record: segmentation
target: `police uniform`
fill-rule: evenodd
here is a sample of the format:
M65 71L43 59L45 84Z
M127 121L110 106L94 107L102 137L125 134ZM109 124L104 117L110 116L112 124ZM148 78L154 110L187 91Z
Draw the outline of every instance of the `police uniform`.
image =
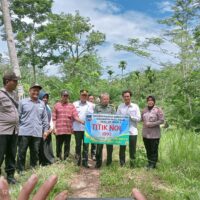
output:
M103 114L114 114L116 113L115 108L111 105L110 104L106 105L99 104L98 106L97 104L94 110L94 113ZM96 166L94 167L99 168L100 168L102 164L102 156L103 144L97 144L96 157ZM107 149L107 160L106 164L107 166L111 164L112 163L112 159L113 145L106 145Z

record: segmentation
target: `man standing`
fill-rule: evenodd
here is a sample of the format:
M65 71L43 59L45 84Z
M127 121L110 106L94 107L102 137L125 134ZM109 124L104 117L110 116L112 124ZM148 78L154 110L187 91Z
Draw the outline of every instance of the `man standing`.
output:
M110 100L109 94L105 93L101 94L100 104L95 106L94 113L105 114L115 114L116 112L113 106L109 104ZM103 144L97 144L96 159L96 168L100 168L102 164L102 156ZM107 149L107 161L106 165L108 166L112 163L112 159L113 145L106 145Z
M15 184L16 182L15 177L14 179L15 167L15 161L17 146L17 128L19 120L17 108L18 108L17 97L16 93L14 91L16 88L18 83L19 77L17 77L15 73L11 72L10 73L6 73L3 77L3 83L4 87L0 90L0 140L0 168L5 158L5 171L7 175L7 180L9 184ZM0 173L1 175L1 171L0 169Z
M41 139L47 135L47 132L49 128L48 117L44 102L40 100L39 101L38 95L39 97L39 93L42 88L41 86L37 84L33 84L29 89L29 93L30 97L25 99L21 100L19 106L19 133L18 154L18 158L17 162L19 173L21 173L24 171L25 167L26 153L29 146L30 152L30 164L31 168L36 166L39 159L39 150Z
M54 106L53 110L53 114L52 116L54 128L54 132L56 135L56 156L60 159L62 160L62 147L64 142L64 160L69 156L70 150L71 135L73 132L73 121L75 120L81 123L82 124L84 124L84 120L83 122L80 118L79 120L78 114L75 107L72 103L69 103L69 94L67 90L63 90L62 92L61 90L61 101L56 103Z
M94 162L96 159L96 144L91 144L91 157ZM95 97L91 94L89 94L88 97L88 101L92 103L93 107L93 111L95 107Z
M117 110L117 114L123 115L127 115L130 117L129 142L129 147L130 165L132 167L134 167L134 162L136 150L137 136L138 135L137 124L141 119L141 115L140 110L137 104L131 103L132 92L129 90L127 90L122 92L122 96L124 101L125 102L119 105ZM121 144L119 154L120 161L120 165L123 166L125 163L125 156L126 146Z
M89 168L88 163L88 149L89 145L85 143L84 142L84 125L76 121L73 124L73 129L75 134L76 146L76 153L77 165L80 166L81 162L81 147L83 143L82 160L82 165L87 168ZM94 110L93 104L87 101L88 97L88 91L86 90L81 90L80 93L80 100L73 103L78 113L78 115L81 120L85 121L86 117L87 114L91 114L94 112L93 108Z

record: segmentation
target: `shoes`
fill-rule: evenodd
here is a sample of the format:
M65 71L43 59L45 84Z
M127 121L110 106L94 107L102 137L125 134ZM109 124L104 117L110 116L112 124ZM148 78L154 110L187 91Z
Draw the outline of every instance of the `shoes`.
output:
M85 168L90 168L87 161L83 161L85 162L82 162L82 166Z
M98 169L102 167L101 166L100 164L96 164L95 167L96 168Z
M82 166L85 168L90 168L88 164Z
M112 163L112 161L107 161L106 166L110 166Z
M8 184L12 184L13 185L17 183L17 180L13 177L15 176L8 176L7 179Z
M93 161L96 161L96 157L97 156L93 155L91 157Z
M146 166L147 170L147 171L153 169L157 168L156 167L156 165L154 164L149 164Z

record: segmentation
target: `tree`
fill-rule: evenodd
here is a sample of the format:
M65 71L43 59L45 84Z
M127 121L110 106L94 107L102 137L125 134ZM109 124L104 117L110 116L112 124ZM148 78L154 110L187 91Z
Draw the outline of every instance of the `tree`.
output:
M37 0L39 1L31 0L12 0L10 6L12 20L13 30L15 34L16 38L16 46L18 51L18 55L20 59L20 64L29 68L31 67L33 72L33 82L37 82L36 81L37 68L43 68L51 59L49 55L47 54L46 49L48 49L45 44L45 41L40 40L38 37L39 33L41 33L48 19L49 14L51 13L51 9L53 0Z
M119 66L118 66L121 70L121 76L123 80L124 72L125 68L126 70L127 62L125 61L120 61Z
M16 75L20 77L21 75L18 61L17 54L15 46L14 38L13 33L11 21L8 2L7 0L1 0L1 4L3 17L5 30L7 43L8 45L9 54L11 65L13 69L13 70L16 74Z
M81 17L77 11L75 15L69 14L52 14L50 17L49 22L45 28L43 33L40 34L41 39L47 40L46 44L50 47L48 50L51 55L53 59L52 65L56 63L64 64L66 70L68 67L67 77L74 77L81 69L78 64L82 58L91 57L88 55L96 56L96 47L102 44L105 40L105 35L98 31L93 31L93 27L90 23L88 18Z

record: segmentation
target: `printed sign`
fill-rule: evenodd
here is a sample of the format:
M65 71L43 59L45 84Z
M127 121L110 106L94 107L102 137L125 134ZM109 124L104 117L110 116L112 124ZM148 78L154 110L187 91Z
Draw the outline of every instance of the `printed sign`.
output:
M123 145L127 145L129 142L129 116L116 115L102 114L93 114L91 115L87 115L85 123L85 127L84 142L87 143L104 144Z

